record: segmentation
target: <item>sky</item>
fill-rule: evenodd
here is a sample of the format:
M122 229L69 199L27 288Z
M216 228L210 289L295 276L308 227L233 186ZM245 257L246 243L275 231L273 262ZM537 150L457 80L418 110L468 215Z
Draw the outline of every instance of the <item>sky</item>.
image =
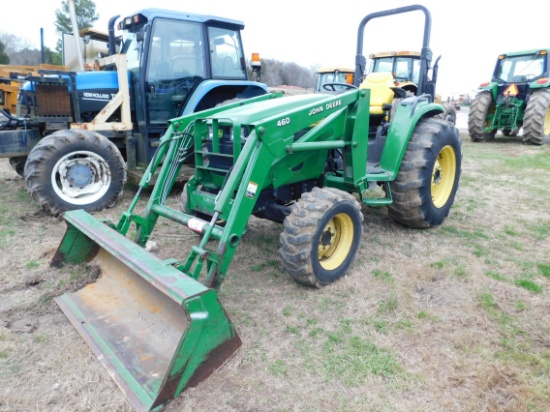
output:
M305 0L284 0L253 2L249 0L206 0L190 2L177 2L173 0L134 0L128 1L94 0L99 18L93 28L107 32L108 20L115 15L124 17L144 8L151 7L226 17L243 21L245 26L242 36L246 55L256 52L263 58L295 63L307 67L354 67L359 23L368 14L416 4L428 8L431 18L430 47L435 59L440 56L437 92L445 97L468 93L474 95L479 84L490 79L498 55L507 52L550 47L547 16L550 11L550 4L536 0L511 1L471 0L426 0L422 1L388 0L354 0L326 2ZM372 19L366 24L363 42L363 54L392 50L420 50L424 26L424 15L420 10L397 15ZM0 20L0 31L25 39L36 48L40 48L40 30L44 32L44 44L53 49L59 34L55 33L55 10L61 7L61 0L42 0L23 10L15 9L24 15L24 23L12 13L4 13Z

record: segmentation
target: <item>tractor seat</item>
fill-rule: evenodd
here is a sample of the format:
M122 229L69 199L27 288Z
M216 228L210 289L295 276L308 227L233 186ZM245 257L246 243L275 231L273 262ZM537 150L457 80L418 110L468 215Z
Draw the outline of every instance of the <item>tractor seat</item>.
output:
M360 88L366 88L370 89L370 114L384 114L385 110L389 110L383 106L386 105L391 105L393 99L395 94L393 90L395 87L393 77L391 73L377 72L368 74L363 82L361 83Z

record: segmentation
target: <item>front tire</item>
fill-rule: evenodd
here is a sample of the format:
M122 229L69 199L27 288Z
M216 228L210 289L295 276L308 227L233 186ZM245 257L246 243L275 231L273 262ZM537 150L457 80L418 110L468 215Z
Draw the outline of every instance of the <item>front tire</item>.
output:
M456 121L457 115L455 107L453 105L444 103L446 104L442 104L444 110L445 111L440 114L434 117L439 118L447 121L453 125L453 126L456 125Z
M545 89L533 92L530 97L525 113L523 127L523 140L525 144L541 145L550 140L550 90Z
M389 183L393 198L393 203L388 206L388 214L394 220L411 228L427 228L441 224L448 215L454 200L459 183L462 156L461 143L457 129L448 123L439 119L428 118L420 121L416 127L407 148L396 179Z
M19 157L13 157L9 158L9 162L11 166L16 172L19 176L24 177L24 171L25 165L27 158L26 156L23 156Z
M57 216L65 211L77 209L83 209L89 212L111 207L122 192L126 179L125 163L117 147L106 137L98 133L85 130L61 130L41 139L37 145L31 150L25 168L25 180L27 189L38 204L48 213Z
M335 281L345 275L353 261L359 248L362 232L362 225L363 217L360 204L353 195L333 188L315 188L310 192L304 193L300 200L295 203L290 214L284 221L284 230L280 237L280 246L279 253L283 266L295 280L302 284L319 288Z
M474 142L481 142L494 139L497 130L495 130L489 133L485 133L485 128L490 125L490 120L487 119L488 116L494 114L496 106L493 100L492 93L488 91L484 91L477 94L472 103L470 108L468 120L468 126L470 138Z

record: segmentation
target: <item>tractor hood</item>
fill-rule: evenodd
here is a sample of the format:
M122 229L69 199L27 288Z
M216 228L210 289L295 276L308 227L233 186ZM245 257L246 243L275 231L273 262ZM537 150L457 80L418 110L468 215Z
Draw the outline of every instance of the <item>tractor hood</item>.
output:
M313 105L309 116L315 115L329 109L342 105L342 98L345 94L336 96L319 94L309 94L305 95L300 95L284 97L264 101L251 105L245 105L217 113L210 117L214 119L224 119L238 116L239 120L241 124L251 124L267 118L281 119L285 117L287 112L309 105ZM355 89L353 93L358 92Z

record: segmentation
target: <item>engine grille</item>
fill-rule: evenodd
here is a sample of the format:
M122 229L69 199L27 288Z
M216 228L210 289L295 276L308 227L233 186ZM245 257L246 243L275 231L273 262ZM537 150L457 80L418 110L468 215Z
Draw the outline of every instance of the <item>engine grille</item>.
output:
M71 112L70 95L68 91L68 87L66 85L39 83L36 86L36 93L37 115L42 116L62 116L66 117L71 116Z

